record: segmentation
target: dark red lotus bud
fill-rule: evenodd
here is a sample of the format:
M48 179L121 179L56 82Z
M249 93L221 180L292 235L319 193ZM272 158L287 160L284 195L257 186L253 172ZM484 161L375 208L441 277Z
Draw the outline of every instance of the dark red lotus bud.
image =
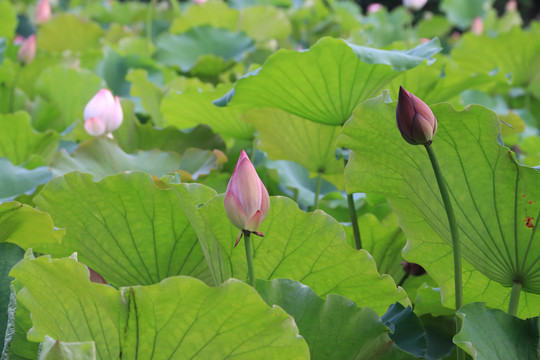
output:
M396 113L397 126L403 138L409 143L413 145L430 145L437 130L437 120L431 110L423 101L400 86L399 96Z
M425 274L426 272L424 268L418 264L414 263L410 263L406 261L404 261L399 264L401 264L404 271L409 274L415 276L419 276Z

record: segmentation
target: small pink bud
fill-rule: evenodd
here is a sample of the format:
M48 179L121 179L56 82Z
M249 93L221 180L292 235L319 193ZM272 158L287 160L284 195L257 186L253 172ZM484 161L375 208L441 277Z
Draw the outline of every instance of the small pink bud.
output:
M425 6L425 5L427 2L427 0L403 0L403 5L407 8L413 10L418 10Z
M114 97L108 89L101 89L88 103L85 107L84 112L85 128L90 135L94 136L98 136L104 133L109 133L117 129L122 124L123 118L123 111L118 96ZM103 126L103 131L100 130Z
M515 0L511 0L507 2L505 8L506 12L512 12L517 10L517 1Z
M264 185L260 179L253 165L244 150L242 150L234 171L228 184L224 202L226 214L233 225L240 229L255 232L267 215L269 211L270 202L269 195Z
M482 34L484 31L484 24L482 18L478 16L474 19L471 26L471 30L474 34L478 35L482 35Z
M208 1L206 0L193 0L193 3L198 4L206 3Z
M437 120L430 108L420 99L400 86L399 96L396 113L397 126L403 138L409 143L413 145L430 145L437 130Z
M51 16L51 9L50 5L49 0L40 0L37 5L35 11L35 16L37 24L42 24L50 20Z
M25 39L22 35L18 34L19 35L16 35L13 41L13 44L18 46L22 44L23 43Z
M18 59L21 63L25 65L33 61L36 51L36 39L35 34L33 34L22 42L18 52Z
M368 5L367 9L367 13L369 14L377 12L383 9L383 5L379 3L372 3Z

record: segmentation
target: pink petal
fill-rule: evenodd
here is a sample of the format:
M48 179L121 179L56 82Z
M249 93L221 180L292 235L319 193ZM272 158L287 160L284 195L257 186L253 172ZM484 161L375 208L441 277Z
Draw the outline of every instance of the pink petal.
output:
M245 212L244 212L240 203L235 197L232 193L227 193L225 197L224 203L225 209L227 216L233 225L240 229L245 229L246 221L247 223L247 218Z
M36 53L36 37L34 33L33 35L32 35L22 42L21 46L19 49L17 57L20 62L24 64L27 64L33 61L34 58Z
M95 136L99 136L104 134L105 132L105 124L98 118L91 118L84 122L85 131L86 130L90 135Z
M46 22L50 19L51 15L51 9L50 4L48 0L40 0L37 5L35 11L36 22L39 24L42 24Z
M116 96L114 100L114 106L111 108L106 126L106 130L107 132L111 132L119 128L123 121L123 112L121 104L118 96Z
M111 92L107 89L100 89L96 94L86 105L84 111L84 119L87 120L91 118L99 118L103 120L101 121L107 122L110 113L115 106L115 102Z
M249 220L245 226L245 230L255 231L260 225L264 219L264 218L261 213L261 211L256 211L256 212Z

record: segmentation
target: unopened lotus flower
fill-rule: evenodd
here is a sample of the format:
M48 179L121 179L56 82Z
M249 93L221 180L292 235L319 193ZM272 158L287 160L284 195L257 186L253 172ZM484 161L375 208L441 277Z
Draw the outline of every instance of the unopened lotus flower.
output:
M224 202L226 213L232 224L244 232L254 233L262 237L262 234L256 231L269 212L270 201L268 192L259 177L253 165L244 150L242 150L239 158L226 190L226 194ZM238 243L242 233L237 240Z
M400 86L399 96L396 113L397 126L403 138L409 143L413 145L430 145L437 130L437 120L430 108L420 99Z
M17 57L20 62L24 65L25 65L33 61L36 51L36 40L35 33L24 40L21 45L19 49Z
M36 21L38 24L42 24L48 21L51 17L51 9L50 5L49 0L40 0L37 5L35 11L35 15Z
M118 96L114 97L108 89L101 89L87 104L84 110L85 128L88 133L93 136L99 136L116 130L122 123L123 119L123 111Z
M476 17L475 17L471 25L471 31L476 35L482 35L482 34L484 31L484 23L482 19L482 17L478 16Z
M425 5L427 2L427 0L403 0L403 5L408 8L412 10L418 10L425 6Z

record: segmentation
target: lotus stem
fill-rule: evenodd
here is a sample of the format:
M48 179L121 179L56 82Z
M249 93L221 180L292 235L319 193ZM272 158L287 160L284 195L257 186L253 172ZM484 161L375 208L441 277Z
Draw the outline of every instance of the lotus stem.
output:
M451 234L454 260L455 301L456 312L462 307L463 303L462 270L461 253L461 247L459 239L459 234L455 216L447 188L434 151L432 145L425 145L425 147L432 165L437 181L447 216ZM465 359L465 355L464 350L457 346L457 359L460 360ZM462 325L462 319L456 316L456 333L460 332Z
M519 301L522 285L520 282L514 281L513 284L511 292L510 300L508 310L508 314L512 315L513 316L517 316L517 312L519 303Z
M248 271L248 275L249 283L253 288L255 285L255 277L253 260L253 256L251 240L251 232L247 231L244 231L243 233L244 235L245 249Z
M318 209L319 203L319 199L322 181L322 171L319 171L316 184L316 188L314 202L313 210L314 210Z
M355 243L356 249L358 250L362 249L362 246L360 234L358 222L357 215L354 202L353 194L347 194L348 205L351 222L352 224Z

